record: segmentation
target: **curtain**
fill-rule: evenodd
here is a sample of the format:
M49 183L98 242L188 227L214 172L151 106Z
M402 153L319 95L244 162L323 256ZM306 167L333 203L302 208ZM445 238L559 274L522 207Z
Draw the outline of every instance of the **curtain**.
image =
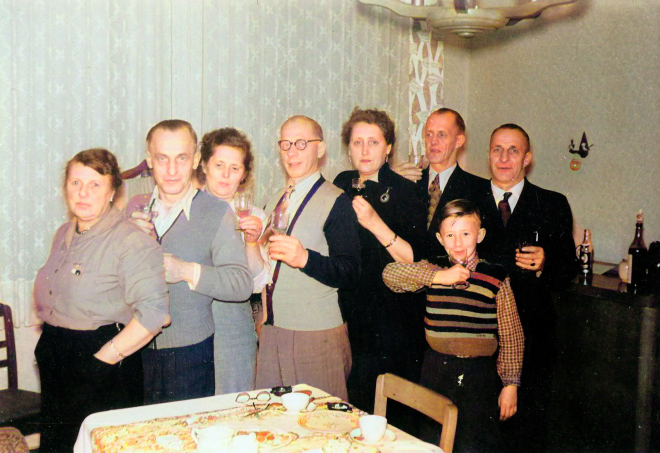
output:
M276 146L279 125L292 114L305 114L321 122L329 150L322 171L328 180L351 166L340 142L340 127L355 106L380 108L388 111L396 123L400 155L409 154L409 62L411 22L385 10L347 0L0 0L0 263L0 299L13 306L17 325L34 324L31 295L34 276L48 255L54 231L67 219L62 193L64 163L80 150L104 146L115 153L123 169L137 165L144 157L146 131L156 122L170 117L191 121L199 136L215 127L234 126L246 132L253 142L256 156L254 183L255 198L261 205L284 183Z

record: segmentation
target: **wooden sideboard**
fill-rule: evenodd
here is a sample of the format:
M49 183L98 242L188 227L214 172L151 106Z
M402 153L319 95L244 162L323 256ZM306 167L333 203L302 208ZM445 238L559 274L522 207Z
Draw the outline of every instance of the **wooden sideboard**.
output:
M556 291L553 296L557 317L558 355L552 402L550 409L550 451L557 452L639 452L660 451L660 387L656 370L658 359L658 301L660 293L628 293L626 284L621 283L618 277L595 275L592 281L576 281L564 290Z

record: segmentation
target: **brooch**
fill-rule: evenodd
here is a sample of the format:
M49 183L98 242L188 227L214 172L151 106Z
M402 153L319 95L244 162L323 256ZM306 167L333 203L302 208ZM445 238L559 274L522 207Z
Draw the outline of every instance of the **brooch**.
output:
M71 269L71 273L77 276L80 276L81 274L81 264L79 263L74 263L74 267Z
M383 203L387 203L389 200L390 199L389 192L391 188L392 187L388 187L385 193L381 195L380 200Z

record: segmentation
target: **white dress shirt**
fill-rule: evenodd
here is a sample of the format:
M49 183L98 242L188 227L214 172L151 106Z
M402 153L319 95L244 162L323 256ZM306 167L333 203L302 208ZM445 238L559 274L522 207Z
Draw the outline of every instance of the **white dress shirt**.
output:
M440 191L444 191L448 181L456 168L457 164L454 164L453 166L446 169L439 173L434 170L431 165L429 168L429 178L427 190L431 187L433 181L438 174L440 175L439 182Z
M511 213L513 213L518 200L519 200L524 184L524 179L510 189L506 191L498 187L491 181L491 185L492 191L496 206L498 206L499 202L503 200L505 192L511 192L512 195L509 197L508 202L511 209Z

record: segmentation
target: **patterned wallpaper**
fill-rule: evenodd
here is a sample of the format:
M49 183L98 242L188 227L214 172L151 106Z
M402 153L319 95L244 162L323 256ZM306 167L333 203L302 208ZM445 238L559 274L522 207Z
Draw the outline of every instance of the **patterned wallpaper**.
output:
M425 122L430 113L443 106L443 43L437 40L427 29L425 21L414 20L410 32L409 88L409 113L410 143L409 154L424 155L424 144L422 130Z

